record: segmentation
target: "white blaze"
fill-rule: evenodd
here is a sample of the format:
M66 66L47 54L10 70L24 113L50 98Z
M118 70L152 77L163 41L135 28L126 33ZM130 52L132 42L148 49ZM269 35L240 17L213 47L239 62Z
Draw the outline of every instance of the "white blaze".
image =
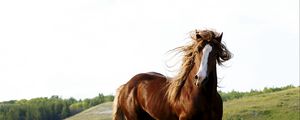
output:
M212 50L212 47L208 44L203 48L202 52L202 56L201 60L200 67L197 74L199 80L202 80L206 78L207 74L207 66L209 54Z

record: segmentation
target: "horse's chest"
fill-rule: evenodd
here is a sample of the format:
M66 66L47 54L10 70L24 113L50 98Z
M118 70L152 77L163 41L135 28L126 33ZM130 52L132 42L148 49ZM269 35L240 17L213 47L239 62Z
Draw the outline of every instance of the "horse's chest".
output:
M175 111L178 117L178 118L189 119L203 118L204 117L205 119L205 116L210 114L209 111L210 108L207 102L206 101L202 101L201 104L198 100L198 102L185 101L186 102L181 102L179 105L178 103L176 107L175 105Z

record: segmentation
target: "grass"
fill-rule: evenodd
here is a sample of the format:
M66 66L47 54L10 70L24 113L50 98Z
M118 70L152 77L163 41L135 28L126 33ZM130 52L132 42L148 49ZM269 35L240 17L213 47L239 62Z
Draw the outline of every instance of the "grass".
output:
M224 103L224 107L223 120L300 120L300 89L298 86L297 88L293 88L276 92L244 97L237 99L229 100ZM108 102L110 103L105 103L91 108L78 114L65 120L111 120L111 110L112 102Z
M226 120L299 120L300 118L300 97L299 93L300 91L299 87L295 88L272 93L268 93L254 96L246 97L238 99L231 100L224 103L224 115L223 119Z

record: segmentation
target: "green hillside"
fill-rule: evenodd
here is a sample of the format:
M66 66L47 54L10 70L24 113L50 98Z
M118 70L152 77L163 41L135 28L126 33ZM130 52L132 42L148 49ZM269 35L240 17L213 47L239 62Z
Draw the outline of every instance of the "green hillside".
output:
M242 97L242 98L230 100L224 102L224 115L223 119L226 120L300 120L300 89L298 86L297 88L293 88L276 92L267 93L263 93L258 95ZM111 120L111 108L112 104L110 101L109 103L105 103L91 108L76 115L65 120Z
M300 118L300 91L299 87L295 88L294 88L276 92L263 94L259 95L230 100L224 103L224 119L227 120L299 120Z
M107 102L102 104L101 104L93 107L89 109L79 113L69 118L65 119L66 120L109 120L113 119L111 117L112 107L111 109L112 105L112 102Z

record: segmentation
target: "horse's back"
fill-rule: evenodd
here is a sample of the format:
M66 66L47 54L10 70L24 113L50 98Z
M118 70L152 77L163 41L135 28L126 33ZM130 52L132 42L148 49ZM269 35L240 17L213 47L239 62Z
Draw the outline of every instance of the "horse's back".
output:
M136 75L129 80L124 86L128 87L129 90L136 90L138 88L144 87L148 88L149 87L155 87L167 84L167 80L165 76L159 73L153 72L150 72L146 73L141 73ZM153 85L155 84L160 84L158 85Z
M159 96L161 101L162 96L165 96L165 92L168 85L168 82L167 77L159 73L153 72L149 72L147 73L141 73L136 75L132 78L126 84L131 90L135 91L135 96L137 100L147 99L151 99L147 97L152 97ZM145 98L146 97L148 98Z

